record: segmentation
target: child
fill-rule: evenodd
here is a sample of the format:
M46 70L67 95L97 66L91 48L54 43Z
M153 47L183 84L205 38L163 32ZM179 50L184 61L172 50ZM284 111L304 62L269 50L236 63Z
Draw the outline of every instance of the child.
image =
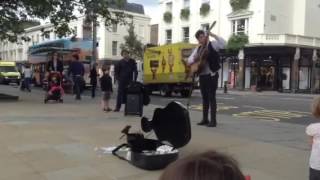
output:
M250 179L250 176L246 177L242 173L236 160L229 156L218 152L213 151L209 151L203 153L189 156L185 158L180 159L174 162L167 167L162 174L159 180L243 180Z
M112 84L112 79L109 74L109 69L111 69L107 66L103 66L102 68L102 72L103 74L100 80L101 89L103 93L102 102L101 100L102 107L104 111L108 112L112 110L109 106L109 102L111 95L113 91Z
M306 133L309 137L310 135L310 143L312 146L311 154L309 164L310 167L309 180L320 180L320 123L316 123L309 125L306 129ZM316 97L314 100L312 107L312 113L316 118L320 118L320 97Z

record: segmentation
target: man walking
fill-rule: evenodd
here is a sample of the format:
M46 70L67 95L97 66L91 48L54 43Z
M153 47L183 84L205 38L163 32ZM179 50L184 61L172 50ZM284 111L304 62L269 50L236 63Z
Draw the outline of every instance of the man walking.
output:
M76 95L76 100L81 100L81 89L83 85L84 80L83 78L85 70L84 71L84 66L79 60L79 56L76 54L75 54L71 57L73 57L72 61L69 67L68 75L72 74L72 76L74 84L74 88Z
M209 127L217 127L216 112L217 108L216 97L216 90L217 88L219 75L218 72L220 68L220 56L218 52L221 49L225 47L225 41L220 37L210 32L208 34L202 30L196 32L195 36L199 43L199 47L195 49L191 55L188 60L188 64L191 65L197 60L203 61L202 66L199 67L199 71L196 73L199 75L201 95L202 95L203 117L202 121L197 124L199 125L205 125ZM209 39L209 35L213 37L215 40L210 42ZM210 121L208 115L210 109L211 114Z
M137 67L135 60L130 58L129 56L129 52L126 50L122 50L121 55L123 58L123 59L119 61L117 65L115 67L115 77L118 83L118 88L117 101L116 106L114 111L116 112L120 111L121 107L121 103L122 105L126 100L126 94L125 92L128 85L134 80L136 80L138 74Z

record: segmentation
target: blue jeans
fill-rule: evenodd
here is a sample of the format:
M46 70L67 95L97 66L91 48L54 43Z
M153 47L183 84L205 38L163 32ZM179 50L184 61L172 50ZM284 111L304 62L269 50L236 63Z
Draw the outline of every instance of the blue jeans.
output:
M29 91L31 91L30 87L31 79L32 78L24 78L24 82L25 88Z
M76 99L81 99L81 88L83 80L82 76L75 76L73 77L74 87L74 92L75 90L74 94L76 94Z

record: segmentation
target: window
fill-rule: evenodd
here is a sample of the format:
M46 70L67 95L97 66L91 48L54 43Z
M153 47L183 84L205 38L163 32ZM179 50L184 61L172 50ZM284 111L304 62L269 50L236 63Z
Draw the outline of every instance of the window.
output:
M190 0L184 0L184 8L189 8L190 6Z
M240 19L236 20L232 20L232 30L233 34L237 35L238 34L248 34L248 19Z
M185 42L189 42L189 27L184 27L183 29L182 27L183 35L183 41Z
M36 39L36 43L39 43L40 41L40 36L41 35L37 34Z
M112 54L113 56L117 56L118 52L117 54L117 48L118 42L116 41L112 41Z
M112 32L116 33L117 31L117 24L115 23L113 24L112 25Z
M73 31L74 29L74 35L77 36L77 26L74 26Z
M166 30L166 44L168 44L172 43L172 30Z
M202 30L207 31L208 30L210 25L208 24L210 23L205 23L207 24L202 24L201 27Z
M32 35L31 38L32 44L36 43L35 42L34 35Z
M166 2L166 10L170 12L172 12L173 3L172 2L168 2L167 4Z

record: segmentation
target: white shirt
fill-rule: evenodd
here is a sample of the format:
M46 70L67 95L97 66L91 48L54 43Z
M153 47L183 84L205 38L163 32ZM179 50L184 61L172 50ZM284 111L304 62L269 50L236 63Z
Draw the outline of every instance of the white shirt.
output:
M226 41L222 38L218 36L215 37L216 40L214 40L210 42L213 48L217 51L219 51L219 50L224 48L226 44ZM187 64L191 65L192 64L193 64L198 51L199 45L198 47L194 49L191 55L189 56ZM215 75L216 72L211 72L211 71L208 65L207 65L202 73L199 74L201 75L208 74Z
M311 153L309 164L311 168L316 170L320 170L320 123L316 123L309 125L306 129L306 134L313 137L313 141Z
M23 69L24 77L27 78L31 78L32 76L32 72L30 68L25 68Z

